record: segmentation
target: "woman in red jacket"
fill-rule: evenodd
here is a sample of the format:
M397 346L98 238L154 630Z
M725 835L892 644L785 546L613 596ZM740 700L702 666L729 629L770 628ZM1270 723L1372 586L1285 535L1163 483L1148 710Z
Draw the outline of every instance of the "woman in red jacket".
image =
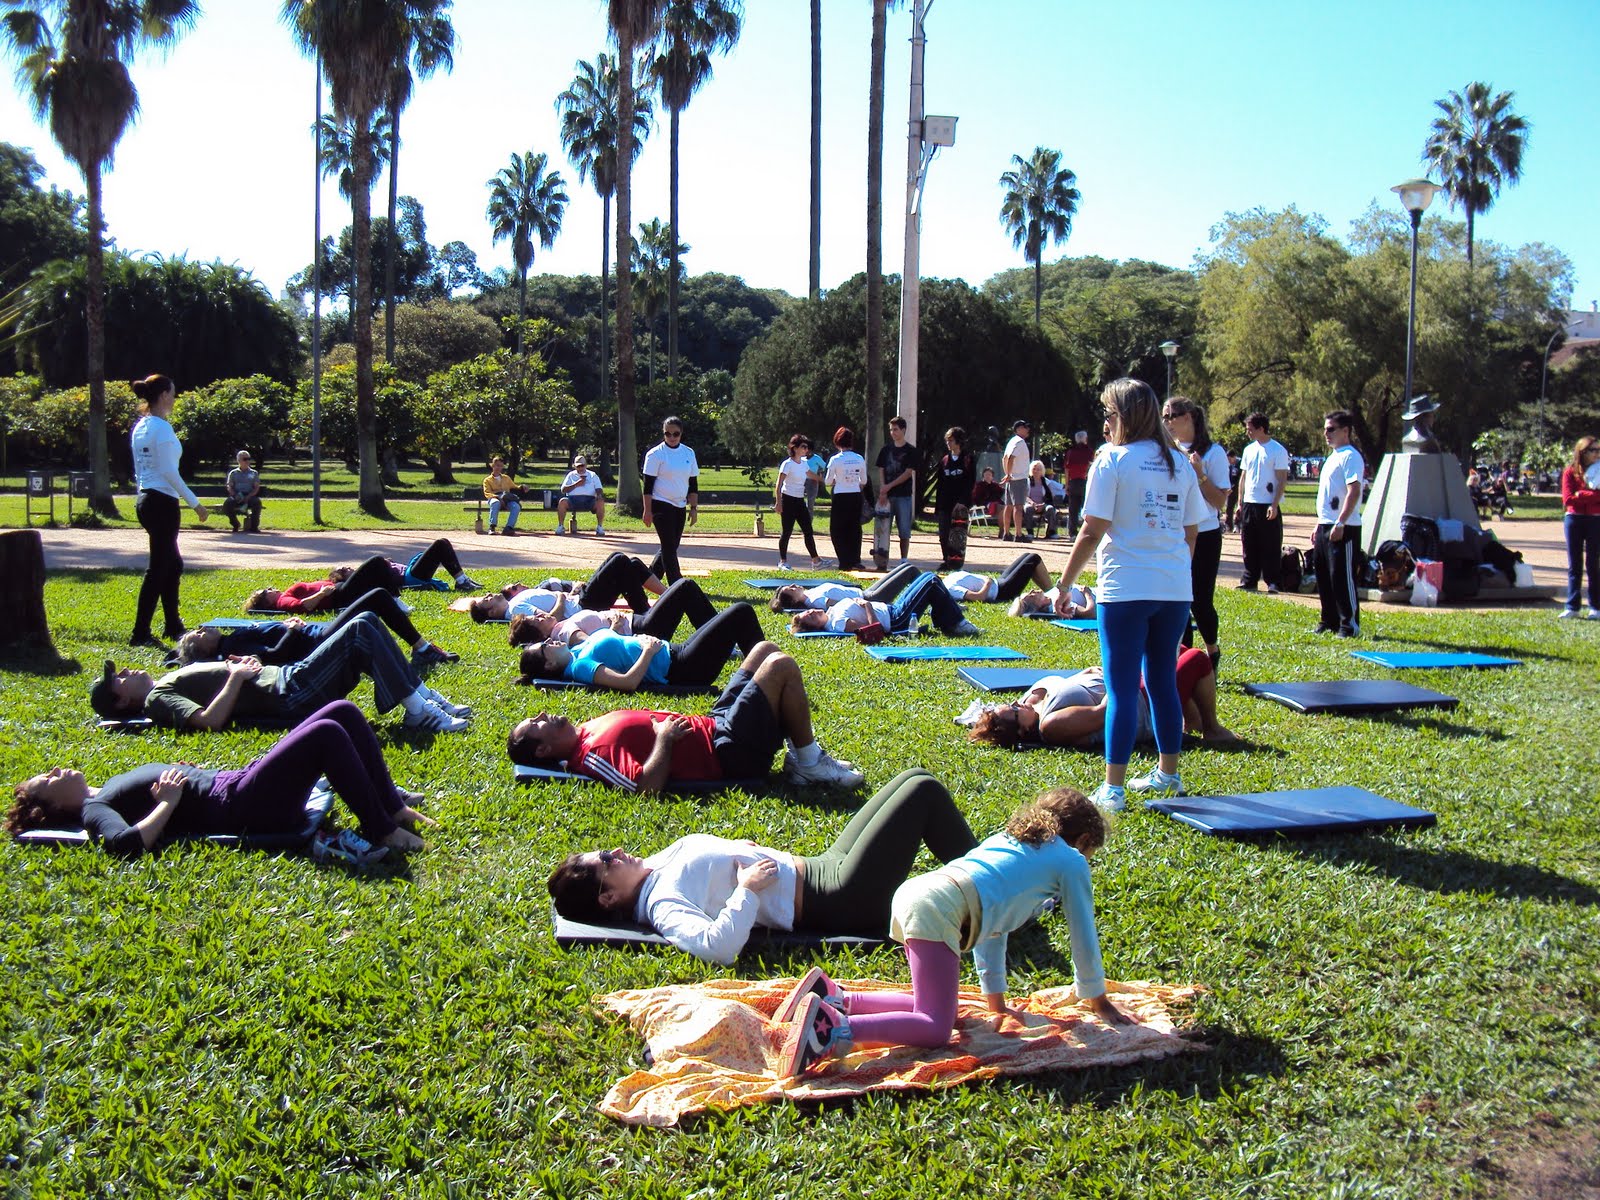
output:
M1600 619L1600 439L1591 436L1579 439L1574 448L1573 460L1561 473L1561 493L1565 511L1564 528L1568 553L1568 589L1561 618L1578 617L1584 570L1587 570L1589 585L1589 609L1583 614L1588 620Z

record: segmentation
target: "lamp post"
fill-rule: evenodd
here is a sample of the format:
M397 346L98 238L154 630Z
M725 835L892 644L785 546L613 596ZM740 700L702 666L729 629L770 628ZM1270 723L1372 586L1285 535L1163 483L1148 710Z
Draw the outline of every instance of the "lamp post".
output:
M1410 274L1404 399L1408 410L1412 401L1415 346L1415 326L1418 237L1423 212L1429 207L1439 187L1428 180L1419 178L1407 181L1390 189L1400 197L1402 205L1411 216Z
M1172 390L1174 360L1179 351L1179 343L1169 340L1160 344L1159 348L1165 357L1166 361L1166 399L1171 400Z

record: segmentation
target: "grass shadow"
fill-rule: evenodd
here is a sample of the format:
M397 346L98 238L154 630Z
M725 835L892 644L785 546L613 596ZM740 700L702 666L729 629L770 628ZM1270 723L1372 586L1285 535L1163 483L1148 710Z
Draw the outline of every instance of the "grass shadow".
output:
M0 670L39 677L61 677L79 674L85 669L77 658L63 657L52 646L48 649L36 644L19 643L0 648Z
M1461 851L1428 851L1392 841L1357 837L1334 840L1285 843L1287 848L1333 866L1359 866L1384 873L1401 884L1442 895L1489 892L1506 900L1532 900L1547 904L1573 904L1587 908L1600 907L1600 888L1531 865L1500 863Z
M1464 645L1458 642L1448 642L1426 637L1410 636L1397 636L1385 633L1381 639L1384 644L1395 643L1425 647L1445 653L1477 653L1499 658L1511 657L1549 661L1569 661L1565 656L1519 647L1491 643ZM1493 668L1488 673L1474 668L1468 672L1473 675L1492 674Z
M1492 742L1506 742L1512 740L1511 735L1500 729L1458 723L1446 720L1439 716L1421 715L1411 715L1405 712L1367 714L1368 719L1384 724L1401 726L1410 730L1428 730L1443 737L1475 738L1480 737ZM1421 710L1424 715L1429 710Z

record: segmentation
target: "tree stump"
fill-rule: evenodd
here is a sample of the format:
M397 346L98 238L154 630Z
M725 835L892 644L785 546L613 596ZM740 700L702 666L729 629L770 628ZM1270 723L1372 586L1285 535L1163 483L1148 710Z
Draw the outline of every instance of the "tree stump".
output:
M55 651L49 630L44 600L45 567L41 536L37 530L26 529L0 532L0 594L0 646L25 646L36 651L53 655Z

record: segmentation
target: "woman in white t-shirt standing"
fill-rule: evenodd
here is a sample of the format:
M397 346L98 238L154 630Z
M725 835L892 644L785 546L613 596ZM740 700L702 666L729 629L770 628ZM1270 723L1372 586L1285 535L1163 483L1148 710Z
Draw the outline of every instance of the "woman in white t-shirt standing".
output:
M169 421L175 401L175 384L168 376L155 374L130 385L141 402L141 416L131 432L132 457L137 488L136 514L149 539L149 560L138 595L135 622L130 645L154 643L151 626L158 600L164 612L164 636L174 640L186 632L179 613L179 588L183 566L179 549L180 501L192 508L203 523L209 512L178 474L182 446Z
M1102 394L1108 437L1089 470L1082 528L1058 585L1058 608L1064 612L1070 590L1093 553L1098 552L1096 592L1102 662L1107 688L1105 727L1105 781L1090 799L1111 810L1123 809L1128 788L1143 796L1174 796L1184 794L1177 767L1183 729L1183 709L1176 682L1178 647L1187 623L1192 592L1190 560L1204 508L1194 471L1174 446L1161 420L1162 407L1153 390L1141 381L1125 378L1111 382ZM1159 757L1157 769L1130 781L1125 778L1139 724L1141 667L1149 702Z
M1191 620L1183 637L1183 645L1191 646L1194 632L1199 632L1215 674L1220 665L1219 620L1213 599L1220 562L1223 536L1221 515L1231 484L1226 448L1211 439L1205 412L1195 401L1176 395L1165 403L1162 416L1166 429L1179 449L1184 452L1194 472L1204 508L1190 564L1192 585Z
M788 459L779 466L774 487L774 508L781 516L778 563L779 570L788 570L787 552L794 525L798 521L813 569L822 566L822 559L818 556L806 493L807 485L819 479L808 463L812 448L810 440L802 434L796 433L788 440Z
M678 559L678 551L685 526L696 524L698 500L698 464L694 451L682 443L683 428L678 416L669 416L664 420L662 430L663 440L647 452L643 461L643 522L646 527L655 527L660 545L660 552L651 572L673 584L682 577Z
M824 475L824 481L831 494L829 534L840 570L861 570L861 552L862 496L867 476L865 459L854 450L854 434L848 427L841 427L834 432L833 441L838 450L828 461Z

